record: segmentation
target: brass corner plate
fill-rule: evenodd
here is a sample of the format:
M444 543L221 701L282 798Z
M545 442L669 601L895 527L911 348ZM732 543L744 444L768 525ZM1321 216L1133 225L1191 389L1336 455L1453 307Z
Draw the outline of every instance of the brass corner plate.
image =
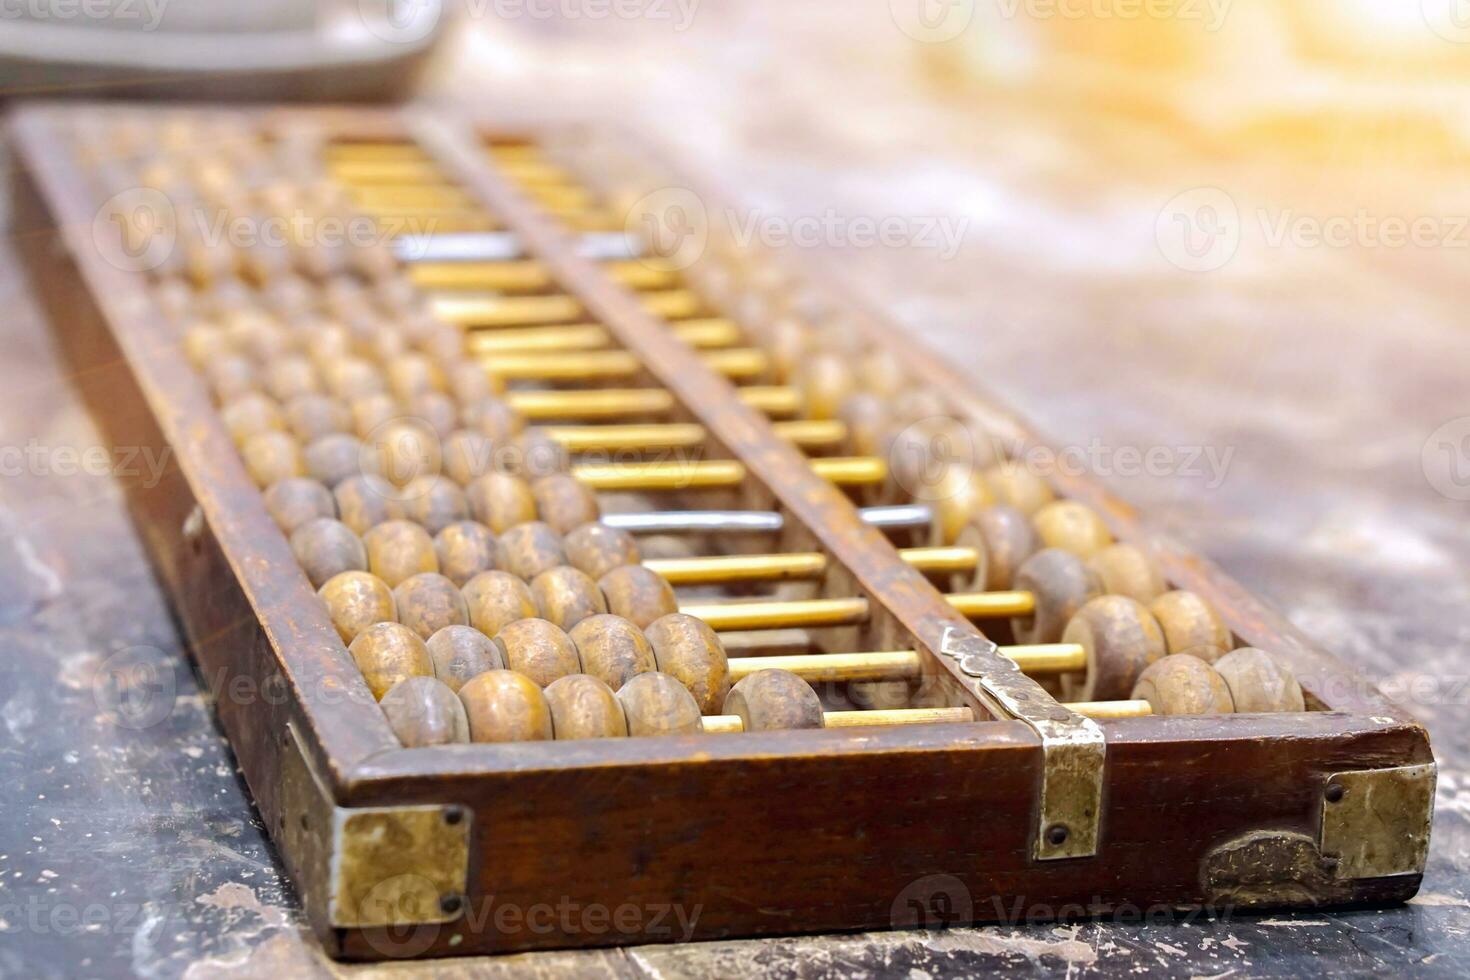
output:
M451 804L350 808L333 804L301 744L294 726L290 726L282 772L279 840L311 910L333 928L364 928L443 923L458 919L464 912L469 879L470 835L473 816L468 808Z
M1335 876L1340 879L1372 878L1422 873L1427 858L1436 782L1436 765L1430 764L1334 773L1327 778L1323 794L1320 851L1324 857L1336 860Z

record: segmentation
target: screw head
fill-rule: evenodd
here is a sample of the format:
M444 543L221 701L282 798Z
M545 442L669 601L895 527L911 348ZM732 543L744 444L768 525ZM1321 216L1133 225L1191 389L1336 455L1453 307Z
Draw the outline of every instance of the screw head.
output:
M440 902L440 907L442 912L447 915L456 915L463 909L464 903L463 896L456 894L448 894L441 897Z
M446 825L455 826L459 824L463 821L465 815L464 808L457 806L449 806L443 812L443 819Z
M1345 794L1345 789L1342 784L1338 783L1328 784L1324 793L1325 800L1330 803L1336 803L1342 800Z
M1069 831L1067 827L1060 824L1049 827L1046 833L1046 838L1049 844L1053 846L1060 846L1066 842L1069 836Z

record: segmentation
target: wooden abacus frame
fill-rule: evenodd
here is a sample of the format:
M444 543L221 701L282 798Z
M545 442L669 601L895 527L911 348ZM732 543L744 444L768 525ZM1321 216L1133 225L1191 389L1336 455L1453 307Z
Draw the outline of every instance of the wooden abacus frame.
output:
M875 612L859 640L869 650L913 645L987 722L900 727L404 749L397 742L249 481L209 400L136 275L108 264L90 238L99 206L64 136L70 123L116 110L109 106L36 104L13 113L16 234L84 396L111 443L172 453L159 486L128 486L128 500L184 629L251 790L327 948L345 959L372 959L993 920L1048 910L1103 915L1121 909L1278 908L1404 901L1418 889L1427 847L1435 770L1425 730L1208 562L1150 533L1131 510L1089 479L1057 478L1058 489L1102 512L1118 538L1151 550L1171 583L1211 599L1238 638L1286 657L1308 694L1309 713L1106 720L1092 831L1072 835L1080 856L1048 852L1040 838L1052 769L1039 726L1014 700L1037 685L993 674L981 640L974 654L986 670L966 673L948 638L976 634L857 512L626 291L571 251L567 239L495 172L483 148L488 133L534 138L537 130L513 120L477 126L433 110L248 109L262 128L314 127L334 139L413 139L504 221L561 282L715 438L714 450L746 462L749 503L787 515L782 548L824 552L830 561L829 588L868 597ZM947 395L958 412L1037 437L939 361L869 315L870 337ZM1043 721L1076 722L1043 695Z

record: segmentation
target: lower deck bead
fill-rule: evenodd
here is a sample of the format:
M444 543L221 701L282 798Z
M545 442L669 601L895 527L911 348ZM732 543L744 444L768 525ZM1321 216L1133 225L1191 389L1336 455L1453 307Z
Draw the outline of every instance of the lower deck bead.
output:
M442 528L433 539L441 574L461 587L480 573L495 569L498 553L498 544L490 529L474 521L457 521Z
M581 665L576 646L564 631L547 620L533 618L516 621L506 626L495 636L494 641L499 648L507 668L525 676L543 688L561 677L581 672Z
M1143 605L1125 596L1107 595L1092 599L1082 606L1069 622L1062 636L1062 642L1082 645L1087 652L1087 669L1079 684L1064 687L1069 700L1084 701L1119 700L1127 698L1145 669L1166 655L1164 635L1157 622Z
M657 671L634 676L618 690L616 695L623 708L630 736L644 736L703 733L703 729L699 705L686 687L676 679Z
M584 484L565 472L537 478L530 486L540 518L559 534L566 534L585 524L597 521L600 516L600 510L595 494Z
M652 647L643 633L633 622L616 615L604 614L589 617L578 623L569 634L578 650L583 672L601 681L615 692L635 675L658 670Z
M416 524L402 520L393 520L373 527L363 538L367 551L368 569L393 587L418 574L437 572L439 567L432 539L425 530Z
M498 566L528 582L547 570L567 564L560 537L545 522L534 521L514 526L499 536Z
M396 621L396 605L392 589L374 575L363 571L348 571L332 577L317 592L326 605L333 624L343 642L348 645L364 630L377 623Z
M554 734L551 712L540 686L529 678L512 670L492 670L476 676L461 687L459 697L465 709L472 742L491 743L550 740Z
M535 500L527 483L520 478L506 473L492 472L479 477L466 487L466 498L474 518L491 529L498 536L515 526L535 521L537 517Z
M559 679L547 686L544 692L552 717L554 734L557 740L620 737L628 736L627 721L621 704L612 690L601 681L587 674L574 674Z
M1032 615L1013 619L1012 628L1017 641L1023 644L1059 643L1069 621L1086 602L1100 594L1101 588L1094 575L1075 554L1061 549L1049 548L1035 553L1023 563L1016 575L1014 587L1019 590L1032 592L1036 608Z
M456 692L473 677L490 670L506 668L501 651L488 636L473 627L464 625L449 625L435 632L428 640L427 645L436 678L451 690Z
M503 571L489 571L476 576L463 586L462 593L466 602L470 625L492 638L512 622L536 617L537 609L533 594L522 579Z
M632 535L594 520L577 527L563 538L563 547L569 564L597 580L616 568L626 565L638 565L642 560L638 545Z
M267 510L274 521L283 532L289 535L298 528L318 518L336 519L337 515L336 503L330 490L317 481L302 477L296 477L277 482L266 489L263 495Z
M394 590L399 622L427 640L445 627L468 624L467 605L458 587L446 577L436 573L422 573L404 580Z
M740 716L745 732L757 731L824 728L824 714L820 699L808 683L796 675L784 670L768 669L751 674L733 686L724 700L721 714Z
M1234 647L1229 629L1225 625L1212 605L1202 597L1192 592L1177 590L1159 596L1151 602L1149 608L1163 629L1170 653L1180 653L1197 646L1207 646L1227 650Z
M463 743L469 742L469 724L463 705L456 693L443 683L431 677L414 676L398 682L381 698L380 705L399 741L407 748Z
M1031 518L1044 547L1061 548L1087 559L1113 542L1112 534L1095 510L1077 501L1058 500L1041 507Z
M624 565L609 571L599 580L598 585L604 595L609 612L622 617L645 629L661 618L678 611L678 601L673 589L662 576L642 565Z
M1158 565L1140 549L1132 545L1119 543L1106 546L1088 559L1088 565L1098 577L1105 593L1126 596L1147 605L1168 589Z
M1305 710L1305 701L1301 687L1292 672L1282 663L1266 651L1248 647L1229 652L1213 664L1229 688L1236 713L1275 712L1297 712Z
M314 588L320 588L333 577L348 571L364 571L368 569L368 557L363 541L342 522L329 518L319 518L302 525L293 532L290 539L292 551Z
M378 623L361 632L349 646L349 651L376 699L380 699L395 685L406 678L416 676L433 677L433 666L425 643L416 633L399 623Z
M660 618L648 626L645 631L660 672L673 677L685 685L694 697L702 714L713 714L719 710L729 689L728 659L718 637L710 627L702 621L686 614L674 613Z
M565 630L569 630L588 617L608 612L607 604L596 582L579 570L569 566L559 566L541 573L531 581L531 590L536 602L540 617Z
M1148 701L1155 715L1208 715L1233 713L1234 703L1230 690L1224 678L1209 664L1188 655L1175 654L1163 658L1145 670L1131 694L1131 699Z

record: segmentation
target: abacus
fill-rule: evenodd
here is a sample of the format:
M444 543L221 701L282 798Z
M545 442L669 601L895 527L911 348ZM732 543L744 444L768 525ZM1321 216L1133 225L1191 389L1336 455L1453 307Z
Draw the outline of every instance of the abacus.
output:
M18 238L88 403L111 441L171 453L161 484L128 486L130 502L256 801L328 950L348 960L985 921L1022 909L1267 909L1403 901L1416 892L1426 857L1435 773L1425 730L1208 563L1156 535L1091 480L1028 470L1032 430L844 295L823 270L728 241L694 223L695 255L659 244L661 184L629 137L576 127L448 117L435 110L25 106L13 114ZM698 910L678 936L653 909ZM545 906L607 914L536 917Z

